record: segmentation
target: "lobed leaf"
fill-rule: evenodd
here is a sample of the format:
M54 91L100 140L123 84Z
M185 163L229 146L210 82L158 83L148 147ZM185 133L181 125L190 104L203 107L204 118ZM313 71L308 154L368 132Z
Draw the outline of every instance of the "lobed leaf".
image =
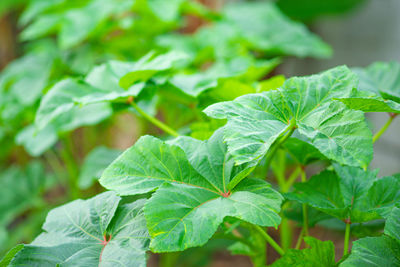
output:
M190 247L203 245L215 232L225 216L231 216L262 226L277 226L280 221L279 212L282 199L279 193L270 188L269 184L261 180L255 179L244 179L252 169L252 165L246 165L236 166L228 153L222 138L222 130L218 130L209 140L202 141L187 137L180 137L167 143L153 137L147 136L141 137L135 145L126 151L105 170L100 180L102 185L123 195L130 195L143 193L156 190L146 205L145 214L149 231L152 237L151 247L154 252L176 251L183 250Z
M389 213L394 206L396 202L400 200L400 179L393 177L385 177L378 179L376 176L378 171L364 171L356 167L342 166L333 164L335 171L324 171L319 174L312 177L307 182L295 184L295 191L286 195L290 199L305 203L328 214L343 220L348 220L353 223L370 221L384 217Z
M125 266L129 265L146 266L146 252L148 244L148 235L142 209L145 201L139 200L133 203L118 206L120 199L112 192L106 192L88 200L77 200L52 210L48 215L43 226L44 233L38 236L32 243L23 247L12 260L9 266L51 266Z
M203 111L209 116L219 119L228 119L225 134L225 139L228 144L229 151L235 158L237 164L257 161L267 153L272 144L286 133L297 126L299 135L304 137L326 157L344 164L366 167L372 158L372 135L366 123L362 112L348 109L341 103L331 101L335 97L350 95L353 87L358 83L354 74L346 67L338 67L319 74L306 77L295 77L287 80L281 88L257 94L246 95L229 102L218 103L208 107Z

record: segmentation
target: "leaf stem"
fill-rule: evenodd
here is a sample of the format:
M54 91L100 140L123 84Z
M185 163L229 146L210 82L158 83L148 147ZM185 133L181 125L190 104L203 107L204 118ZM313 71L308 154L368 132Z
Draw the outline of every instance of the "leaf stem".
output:
M162 130L170 135L177 137L179 136L179 133L178 133L167 125L156 118L148 114L143 110L133 101L130 103L133 108L146 119L153 124Z
M267 171L269 170L271 163L272 160L279 147L291 136L296 128L295 121L293 118L290 122L289 126L284 135L272 145L268 154L266 158L266 165Z
M304 229L303 227L298 237L298 239L296 243L295 249L299 249L303 239L304 233Z
M398 114L394 113L389 113L389 118L385 124L382 127L373 137L373 143L375 143L382 135L386 131L393 121L394 119Z
M303 216L303 234L304 236L308 236L309 232L308 231L308 213L307 204L302 204ZM302 165L300 169L301 171L301 180L303 183L307 181L305 171L303 166Z
M348 253L349 244L350 234L350 228L351 224L350 222L346 222L346 227L345 231L344 244L343 256L347 255Z
M284 255L284 250L268 235L260 226L254 225L254 227L261 235L267 242L269 244L278 252L281 256Z
M284 193L288 192L291 187L298 177L301 171L301 166L298 166L292 173L287 180L283 188L282 187L282 192Z

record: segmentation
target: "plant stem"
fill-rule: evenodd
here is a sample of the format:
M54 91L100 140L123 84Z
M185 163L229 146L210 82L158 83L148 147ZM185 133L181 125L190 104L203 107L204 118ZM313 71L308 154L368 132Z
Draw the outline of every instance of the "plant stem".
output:
M303 234L304 236L308 236L308 213L307 206L306 204L302 204L303 216ZM306 182L306 175L304 169L304 167L301 167L301 180L303 183Z
M373 137L373 143L375 143L382 135L386 131L393 121L397 114L393 113L390 113L389 115L389 119L387 121L383 126Z
M284 193L288 192L291 187L298 177L301 171L301 167L299 165L292 173L287 180L283 188L282 187L282 192Z
M260 226L254 225L255 228L267 242L269 244L278 252L281 256L284 255L284 250L268 235Z
M302 242L302 241L304 234L304 229L303 227L298 237L298 239L296 243L295 249L299 249Z
M78 185L78 181L79 169L73 155L73 149L71 141L71 139L67 137L63 138L64 147L61 151L61 156L66 167L69 177L68 181L69 181L70 196L73 199L79 198L80 194L80 191Z
M294 119L290 122L289 127L288 129L287 129L285 134L270 147L270 150L266 158L266 170L268 171L272 160L279 147L292 135L296 127L295 126L295 121Z
M344 245L343 256L347 255L348 253L349 244L350 234L350 229L351 223L346 223L345 236L344 241Z
M173 136L178 137L179 135L178 133L167 125L156 118L148 114L138 106L135 102L132 102L130 103L133 108L147 120L165 132Z

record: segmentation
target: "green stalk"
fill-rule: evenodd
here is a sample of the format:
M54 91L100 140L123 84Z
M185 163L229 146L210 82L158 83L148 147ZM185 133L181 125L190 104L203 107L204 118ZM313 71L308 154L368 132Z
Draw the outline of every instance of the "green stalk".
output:
M261 235L267 242L269 244L278 252L281 256L284 255L284 250L268 235L260 226L254 225L253 225L254 227Z
M64 147L61 151L61 156L66 167L69 177L68 181L69 183L70 196L73 199L79 198L80 194L80 191L78 186L78 182L79 168L77 163L74 158L73 153L73 145L72 147L71 139L67 137L63 138Z
M348 253L349 244L350 234L350 229L351 223L346 223L345 236L344 241L344 245L343 256L347 255Z
M373 143L374 143L381 137L384 132L385 134L385 132L391 124L396 116L398 115L396 114L389 114L389 118L385 124L383 126L373 137Z
M287 180L282 190L283 193L287 193L291 187L298 177L301 171L301 167L299 165L292 173Z
M304 234L304 228L303 228L300 233L298 237L298 239L296 243L295 249L299 249L302 242L302 241Z
M178 133L167 125L156 118L148 114L138 106L135 102L132 102L130 103L133 108L147 120L162 130L170 135L177 137L179 136L179 133Z
M296 127L295 126L295 120L293 119L290 123L289 128L287 129L285 134L270 147L270 150L266 158L266 170L268 171L272 160L279 147L292 135Z
M308 213L307 206L306 204L302 204L303 216L303 232L304 236L308 236L309 232L308 231ZM303 167L301 167L301 180L303 183L306 182L306 175Z

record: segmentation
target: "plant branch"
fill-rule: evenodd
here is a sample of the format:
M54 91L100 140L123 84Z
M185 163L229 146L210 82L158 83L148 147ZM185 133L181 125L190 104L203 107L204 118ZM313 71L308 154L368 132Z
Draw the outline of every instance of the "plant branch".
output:
M170 135L177 137L179 136L179 133L178 133L167 125L156 118L148 114L143 110L133 101L130 103L133 108L147 120L162 130Z
M347 255L348 253L349 244L350 234L350 228L351 224L350 222L346 222L345 236L344 241L344 245L343 256Z
M269 244L278 252L281 256L284 255L284 250L267 234L260 226L254 225L253 225L254 227L261 235L267 242Z
M393 121L394 119L398 114L394 113L389 113L389 118L385 124L383 126L373 137L373 143L375 143L389 127Z
M302 241L304 234L304 229L303 227L298 237L298 239L296 243L295 249L299 249L302 242Z

